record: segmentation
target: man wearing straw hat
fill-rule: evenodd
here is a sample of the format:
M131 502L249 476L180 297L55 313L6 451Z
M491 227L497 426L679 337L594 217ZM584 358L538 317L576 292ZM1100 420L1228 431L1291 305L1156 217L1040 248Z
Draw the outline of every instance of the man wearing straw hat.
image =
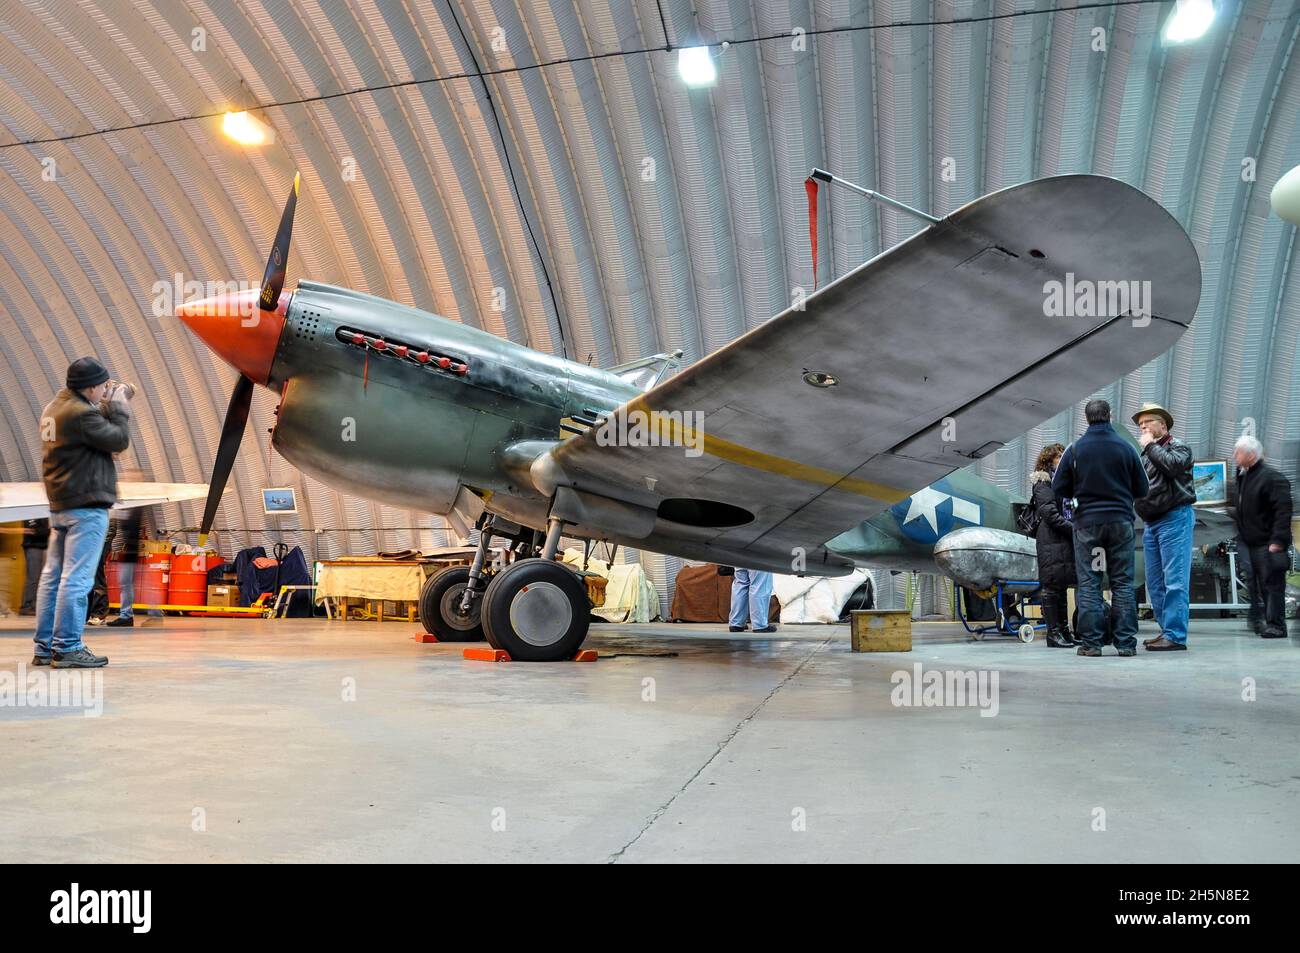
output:
M1171 435L1174 419L1167 409L1155 403L1146 403L1131 417L1140 430L1141 458L1151 489L1146 497L1135 501L1135 510L1145 523L1143 538L1147 594L1161 634L1143 642L1148 651L1185 651L1187 647L1194 518L1192 506L1196 499L1193 476L1193 455L1189 447Z

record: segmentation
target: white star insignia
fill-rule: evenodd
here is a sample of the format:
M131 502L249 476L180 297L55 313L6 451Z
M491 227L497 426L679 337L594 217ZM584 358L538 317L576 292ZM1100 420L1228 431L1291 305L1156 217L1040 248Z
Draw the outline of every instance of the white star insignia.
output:
M975 525L980 525L980 508L977 503L947 494L928 486L911 497L908 511L903 521L904 524L923 517L929 524L933 532L938 533L937 506L946 500L952 500L952 513L954 518Z
M923 516L931 527L933 532L938 532L936 507L950 496L930 487L926 487L916 493L911 497L908 511L903 523L905 524Z

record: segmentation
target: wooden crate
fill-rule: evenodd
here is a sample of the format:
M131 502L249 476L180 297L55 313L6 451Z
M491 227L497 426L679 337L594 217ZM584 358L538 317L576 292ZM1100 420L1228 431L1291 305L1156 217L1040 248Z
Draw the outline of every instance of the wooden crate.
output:
M851 647L853 652L888 652L911 651L912 645L910 610L856 610L851 612Z

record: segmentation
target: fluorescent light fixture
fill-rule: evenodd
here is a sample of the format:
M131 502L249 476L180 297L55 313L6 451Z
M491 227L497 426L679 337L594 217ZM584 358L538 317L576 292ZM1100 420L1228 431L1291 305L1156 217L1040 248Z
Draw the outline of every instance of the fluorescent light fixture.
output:
M236 143L246 146L259 146L274 141L274 130L245 111L225 113L222 122L222 133Z
M687 86L694 88L710 86L716 82L717 72L709 46L692 46L679 48L678 65L680 77Z
M1186 43L1200 38L1208 31L1214 22L1215 12L1212 0L1177 0L1175 8L1166 21L1161 35L1166 45Z

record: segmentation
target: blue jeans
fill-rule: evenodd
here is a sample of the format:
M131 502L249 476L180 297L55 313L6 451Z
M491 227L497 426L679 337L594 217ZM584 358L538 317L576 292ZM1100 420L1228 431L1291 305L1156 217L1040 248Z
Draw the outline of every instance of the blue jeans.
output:
M1133 584L1135 537L1133 525L1130 521L1115 521L1074 528L1074 544L1078 584L1076 596L1079 617L1077 634L1085 646L1101 650L1106 625L1105 606L1101 593L1103 571L1109 578L1114 628L1114 644L1118 650L1136 649L1137 619L1136 602Z
M1147 591L1155 618L1166 640L1183 644L1187 641L1189 613L1191 558L1193 541L1194 513L1190 504L1176 508L1154 522L1147 523L1144 535Z
M733 627L743 627L748 619L752 624L753 629L765 628L768 624L768 612L773 585L773 573L736 568L733 580L729 624Z
M38 589L37 599L36 656L49 657L52 651L62 654L74 651L81 647L87 612L88 595L93 585L108 527L108 510L104 508L81 508L50 513L51 531L45 564Z
M120 588L120 599L119 618L133 618L134 585L136 562L118 562L118 576Z

